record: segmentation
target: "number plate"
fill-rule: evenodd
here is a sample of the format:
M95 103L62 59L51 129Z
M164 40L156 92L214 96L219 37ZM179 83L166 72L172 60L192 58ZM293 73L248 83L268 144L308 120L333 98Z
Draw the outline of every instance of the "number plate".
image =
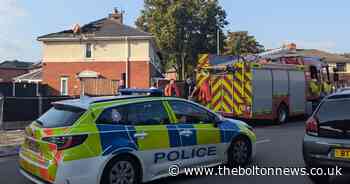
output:
M337 158L341 158L350 159L350 149L335 149L335 157Z

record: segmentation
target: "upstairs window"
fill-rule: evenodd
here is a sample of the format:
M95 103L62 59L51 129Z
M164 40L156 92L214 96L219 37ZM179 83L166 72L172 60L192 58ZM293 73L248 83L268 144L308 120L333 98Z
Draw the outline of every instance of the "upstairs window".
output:
M91 43L87 43L85 47L85 57L87 58L91 58L92 56L92 44Z
M346 72L346 64L344 63L336 63L336 67L338 72Z

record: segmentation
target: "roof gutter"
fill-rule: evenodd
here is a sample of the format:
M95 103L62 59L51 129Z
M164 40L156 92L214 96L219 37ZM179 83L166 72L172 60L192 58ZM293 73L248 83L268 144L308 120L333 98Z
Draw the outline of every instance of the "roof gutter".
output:
M109 36L107 37L88 37L84 39L83 37L70 37L72 38L64 37L60 38L60 37L47 38L43 37L38 37L37 40L40 41L84 41L84 40L88 41L92 40L99 41L103 41L120 40L125 40L126 37L129 39L136 40L147 40L154 39L154 36L117 36L118 37L113 36Z

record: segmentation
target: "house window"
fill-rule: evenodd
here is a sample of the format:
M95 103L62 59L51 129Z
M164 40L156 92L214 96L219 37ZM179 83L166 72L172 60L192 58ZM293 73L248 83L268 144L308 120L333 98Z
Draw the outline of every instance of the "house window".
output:
M60 87L61 85L60 89L60 92L62 96L68 96L68 77L61 77L60 82Z
M85 49L85 57L87 58L91 58L92 56L92 44L91 43L87 43Z
M346 72L346 64L344 63L337 63L336 66L338 72Z

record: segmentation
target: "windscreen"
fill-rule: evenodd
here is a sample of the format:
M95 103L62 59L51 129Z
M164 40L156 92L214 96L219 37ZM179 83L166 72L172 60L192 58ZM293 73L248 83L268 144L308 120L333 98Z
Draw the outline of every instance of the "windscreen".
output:
M346 100L342 99L340 100L336 100L326 101L321 105L317 114L318 114L318 119L320 122L321 123L326 122L337 121L350 120L350 115L349 111L350 107L350 100Z

